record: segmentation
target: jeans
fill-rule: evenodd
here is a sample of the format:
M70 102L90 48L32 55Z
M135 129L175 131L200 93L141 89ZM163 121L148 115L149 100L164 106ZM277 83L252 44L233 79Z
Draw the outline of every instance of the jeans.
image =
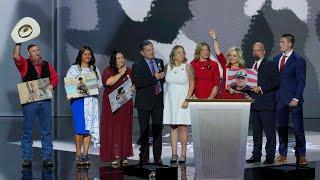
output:
M41 157L43 160L47 159L51 159L52 155L52 151L53 147L52 143L51 124L51 101L49 100L43 100L45 101L40 101L22 105L22 109L24 117L23 120L22 133L21 142L22 158L25 160L32 160L33 156L33 151L32 147L33 141L33 128L34 122L37 117L40 123L41 133L41 142L42 146L41 153Z

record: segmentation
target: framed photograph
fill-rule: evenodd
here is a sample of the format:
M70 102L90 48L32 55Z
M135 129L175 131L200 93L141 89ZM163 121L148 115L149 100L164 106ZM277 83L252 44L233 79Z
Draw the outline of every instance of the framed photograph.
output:
M240 91L246 92L251 90L251 88L257 86L257 81L258 73L256 70L252 69L232 69L228 68L226 72L226 88L232 87L230 88Z
M66 93L68 98L74 98L90 96L99 94L99 87L97 79L95 73L91 73L89 74L85 74L73 77L68 77L64 78L65 87Z
M108 95L111 108L112 112L114 112L127 102L132 99L133 95L131 90L132 82L130 78L126 81L120 86Z
M49 88L50 82L49 78L43 78L41 79L35 80L21 83L17 84L19 94L20 102L21 104L25 104L43 100L50 99L52 98L52 92Z

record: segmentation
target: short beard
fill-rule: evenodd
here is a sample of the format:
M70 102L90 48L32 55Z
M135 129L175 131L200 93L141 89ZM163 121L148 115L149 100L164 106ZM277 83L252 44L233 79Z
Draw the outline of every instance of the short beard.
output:
M258 59L259 61L260 57L256 55L255 56L254 54L253 59L257 61Z

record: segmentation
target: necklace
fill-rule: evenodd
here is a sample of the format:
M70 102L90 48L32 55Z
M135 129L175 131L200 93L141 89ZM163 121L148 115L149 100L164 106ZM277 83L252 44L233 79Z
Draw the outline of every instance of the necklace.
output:
M181 65L177 67L173 67L173 70L175 74L181 69L179 68ZM181 68L182 72L184 69L185 68Z

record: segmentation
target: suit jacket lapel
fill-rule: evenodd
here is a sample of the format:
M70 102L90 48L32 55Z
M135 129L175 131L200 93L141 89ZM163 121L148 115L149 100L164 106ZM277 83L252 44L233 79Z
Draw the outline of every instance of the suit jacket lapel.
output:
M261 62L257 71L258 71L258 80L259 80L262 69L265 63L265 58L263 58Z
M279 69L278 65L279 66L280 57L281 59L282 55L283 54L278 54L280 55L277 55L275 59L277 60L273 62L277 63L276 64L278 68L278 71Z
M285 71L287 66L288 67L292 62L293 62L295 58L295 55L294 50L293 52L290 56L285 64L284 69Z
M152 76L152 74L148 64L147 63L145 59L143 59L143 63L142 63L145 69L145 72L148 72L149 75Z
M164 68L160 60L155 58L155 62L160 72L163 71L163 67Z
M258 70L259 72L260 68L262 68L265 63L266 59L265 61L265 58L263 58L259 66Z

